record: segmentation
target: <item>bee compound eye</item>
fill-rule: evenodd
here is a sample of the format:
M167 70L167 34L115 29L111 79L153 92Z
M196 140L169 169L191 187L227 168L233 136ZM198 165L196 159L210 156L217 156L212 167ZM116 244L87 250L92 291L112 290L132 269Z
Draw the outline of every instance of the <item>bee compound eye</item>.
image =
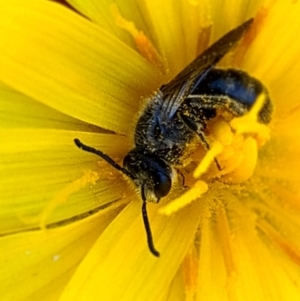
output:
M154 190L155 196L159 199L165 196L170 192L171 188L171 180L170 176L169 176L164 173L159 172L155 175L154 182Z

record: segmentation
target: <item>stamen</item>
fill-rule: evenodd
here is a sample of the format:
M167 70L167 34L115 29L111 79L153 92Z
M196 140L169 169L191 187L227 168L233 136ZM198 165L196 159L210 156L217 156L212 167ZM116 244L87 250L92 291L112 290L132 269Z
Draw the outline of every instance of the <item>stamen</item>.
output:
M185 291L185 301L193 301L197 290L198 270L198 257L197 252L194 245L192 244L189 249L182 263L181 268L183 279Z
M219 202L217 208L216 214L217 224L220 240L223 254L226 268L228 276L232 275L234 271L236 271L235 265L233 260L231 242L231 238L229 226L227 216L225 211L224 206L221 202Z
M261 93L258 97L255 103L249 112L242 117L234 118L230 123L232 127L236 132L237 135L246 133L255 134L255 137L259 146L263 145L267 141L269 140L270 136L270 130L268 126L257 121L259 112L263 106L265 101L265 94Z
M57 193L57 195L52 199L44 210L41 214L39 218L40 220L40 228L44 230L46 227L46 222L49 217L56 208L60 205L66 202L67 202L69 196L75 192L76 192L85 187L88 185L94 185L99 178L99 177L98 173L90 170L87 170L82 177L70 183Z
M234 54L232 65L235 66L240 66L243 64L244 58L251 47L253 42L265 24L266 21L272 7L276 1L277 0L270 0L269 2L268 0L268 5L262 5L258 10L254 18L254 21L252 25L246 33L239 46L236 50Z
M269 224L264 220L262 219L258 219L257 224L259 227L267 236L269 238L279 246L287 255L293 261L298 265L300 264L300 250L288 240L277 231Z
M221 181L228 183L241 183L245 181L250 178L253 174L257 161L257 145L256 140L251 137L247 137L244 141L240 150L236 150L236 154L232 156L231 163L229 165L230 160L227 161L227 167L235 167L232 171L222 176ZM241 160L238 159L241 158Z
M193 176L195 177L193 178L198 178L205 173L206 173L211 164L213 163L215 159L223 150L223 146L217 141L215 141L215 142L211 144L210 149L208 150L203 158L199 164L194 171Z
M137 48L141 55L145 58L152 64L159 68L162 72L164 69L163 62L156 49L149 39L148 39L144 33L136 28L135 24L131 21L126 20L121 14L116 4L111 4L110 9L116 23L116 25L130 33L134 39Z
M166 215L170 215L176 212L182 208L189 204L193 201L198 198L208 190L208 185L204 182L199 180L190 188L187 191L164 207L160 208L159 213L162 214Z
M212 24L208 24L207 26L203 27L200 31L198 35L197 44L197 53L199 53L199 54L204 51L204 50L208 48L210 39L211 38Z

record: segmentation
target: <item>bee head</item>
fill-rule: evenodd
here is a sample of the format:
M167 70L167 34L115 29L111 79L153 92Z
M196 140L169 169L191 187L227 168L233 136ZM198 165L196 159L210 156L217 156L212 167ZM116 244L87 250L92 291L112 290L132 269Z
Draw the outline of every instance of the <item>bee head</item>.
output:
M165 196L170 192L172 184L172 171L171 167L158 157L154 155L150 154L144 154L140 153L136 150L132 150L124 159L123 165L125 169L135 177L134 183L140 188L141 194L143 201L146 201L158 203L161 198Z

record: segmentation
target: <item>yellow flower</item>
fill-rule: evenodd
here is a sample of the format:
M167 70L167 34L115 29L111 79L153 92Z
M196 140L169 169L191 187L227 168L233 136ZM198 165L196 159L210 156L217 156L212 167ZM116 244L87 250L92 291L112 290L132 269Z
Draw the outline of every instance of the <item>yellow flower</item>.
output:
M295 0L251 1L199 1L195 0L167 1L68 1L81 15L53 2L36 0L15 0L0 3L0 124L1 199L0 214L0 300L270 300L299 300L300 296L300 213L299 183L300 123L299 97L300 47L300 2ZM210 43L252 16L255 20L247 41L243 41L233 57L223 60L222 65L241 68L259 79L268 87L275 109L270 127L270 139L259 150L253 175L238 184L210 180L208 188L197 182L203 194L196 195L195 200L177 211L172 209L169 216L160 213L170 199L162 200L160 204L149 204L148 209L155 245L162 255L158 259L148 251L141 215L141 202L132 185L117 171L101 159L80 150L74 145L73 138L81 138L85 143L103 151L119 162L130 149L137 115L146 98L173 77Z

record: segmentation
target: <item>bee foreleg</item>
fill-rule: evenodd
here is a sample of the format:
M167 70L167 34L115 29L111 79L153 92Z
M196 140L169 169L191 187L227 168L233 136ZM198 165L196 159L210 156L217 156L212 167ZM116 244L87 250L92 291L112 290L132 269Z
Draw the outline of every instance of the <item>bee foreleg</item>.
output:
M181 107L178 111L178 116L186 127L190 130L196 133L205 149L207 151L211 148L206 138L204 131L206 127L206 121L212 118L216 115L215 109L210 107L203 110L201 103L197 102L193 104L190 103ZM216 158L214 160L217 167L220 171L222 169Z

